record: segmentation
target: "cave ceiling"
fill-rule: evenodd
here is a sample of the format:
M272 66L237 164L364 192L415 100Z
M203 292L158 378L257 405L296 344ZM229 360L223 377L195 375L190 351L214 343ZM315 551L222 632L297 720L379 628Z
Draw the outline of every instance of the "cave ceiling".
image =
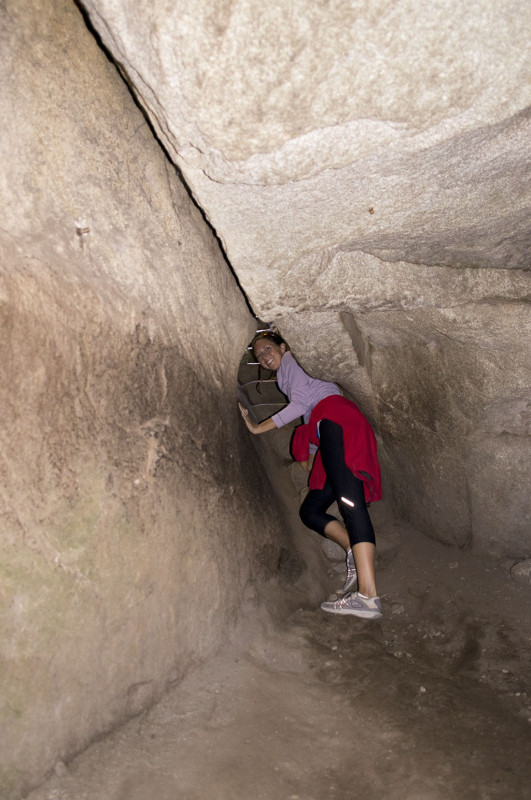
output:
M327 287L324 307L342 308L347 294L350 304L363 303L352 286L338 286L332 276L347 258L354 278L395 264L468 269L528 269L531 239L530 158L531 62L528 45L531 5L526 1L479 0L471 5L452 0L432 5L406 0L283 0L265 4L260 0L135 0L85 0L84 6L96 31L126 78L162 142L212 226L256 313L268 319L323 305L322 288Z

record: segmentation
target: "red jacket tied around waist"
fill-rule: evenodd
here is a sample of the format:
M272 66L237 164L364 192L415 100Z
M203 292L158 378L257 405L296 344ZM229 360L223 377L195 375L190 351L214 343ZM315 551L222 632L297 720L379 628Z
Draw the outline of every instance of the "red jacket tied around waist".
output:
M380 466L377 457L377 445L375 436L370 424L356 405L345 397L338 395L332 395L320 401L313 410L308 423L297 428L292 441L292 453L296 461L307 461L309 457L309 443L319 445L319 439L317 435L317 425L323 419L328 419L340 425L343 431L345 462L348 467L357 478L363 481L366 502L374 502L381 499L382 495ZM322 489L327 481L319 450L316 455L309 481L309 489Z

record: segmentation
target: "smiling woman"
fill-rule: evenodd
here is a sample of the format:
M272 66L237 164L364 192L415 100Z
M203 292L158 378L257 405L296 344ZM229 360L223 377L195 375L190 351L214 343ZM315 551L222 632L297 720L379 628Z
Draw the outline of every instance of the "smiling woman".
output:
M257 360L251 342L243 354L238 371L238 379L237 396L240 406L249 410L250 418L257 423L267 418L287 405L287 398L279 389L275 372L270 371Z
M272 331L260 331L254 337L250 347L261 369L264 368L270 372L270 374L278 373L282 363L282 359L288 350L286 343L279 334ZM239 406L244 420L251 433L255 434L264 433L281 426L275 423L273 417L270 417L257 424L252 421L249 417L248 411L240 404ZM262 381L259 381L258 387L260 387Z
M275 334L268 334L261 337L255 344L253 349L258 362L263 366L272 371L277 371L280 366L282 357L286 351L286 344L281 340L279 344L280 337Z
M278 387L288 397L289 403L278 412L258 423L252 421L246 408L240 403L239 407L246 426L252 434L263 434L302 418L304 423L297 428L293 442L293 456L310 470L309 491L300 509L300 517L307 527L341 545L346 551L347 577L342 596L338 601L322 603L321 608L331 613L348 614L375 620L382 616L381 603L376 591L374 566L375 556L375 536L366 503L381 499L381 481L374 434L369 423L355 404L343 396L336 384L313 378L302 369L279 334L272 331L261 331L254 337L251 347L259 364L277 375ZM326 512L335 500L338 504L343 523ZM353 591L358 584L359 591Z

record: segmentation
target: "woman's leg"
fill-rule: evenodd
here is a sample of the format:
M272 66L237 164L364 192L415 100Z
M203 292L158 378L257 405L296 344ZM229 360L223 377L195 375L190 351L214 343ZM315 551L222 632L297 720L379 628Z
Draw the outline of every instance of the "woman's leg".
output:
M350 548L349 536L344 525L332 515L326 513L336 498L328 481L322 490L309 490L300 508L300 518L307 527L325 537L337 543L347 552Z
M299 512L301 520L307 527L321 535L334 541L344 548L347 552L350 546L348 534L344 526L335 517L330 514L326 513L328 509L333 503L335 498L328 480L322 490L310 489L301 505Z
M335 518L329 522L324 529L324 533L325 537L337 543L347 552L351 548L347 531L344 525L338 520Z
M320 452L329 485L337 502L346 527L358 574L358 592L367 597L373 597L377 595L375 576L375 540L374 531L365 500L363 482L355 477L345 463L342 427L336 423L325 419L320 421ZM333 522L329 522L325 531L326 535L337 533L337 529Z
M358 591L366 597L373 597L377 596L375 573L375 545L368 542L360 542L352 547L353 554L358 576Z
M353 591L357 585L357 572L348 534L344 525L334 517L326 512L335 499L328 480L323 490L310 490L300 509L300 516L306 526L341 546L346 552L346 562L347 574L343 590L343 594Z
M354 558L350 544L348 533L344 525L333 516L325 512L335 499L329 483L326 481L324 490L310 490L300 508L300 516L306 526L341 546L346 552L346 565L347 573L342 593L345 594L353 591L357 585L357 575Z

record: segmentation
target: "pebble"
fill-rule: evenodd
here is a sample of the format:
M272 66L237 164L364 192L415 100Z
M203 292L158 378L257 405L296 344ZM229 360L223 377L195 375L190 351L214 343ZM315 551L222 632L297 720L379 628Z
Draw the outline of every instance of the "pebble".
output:
M510 570L510 575L516 582L527 585L531 584L531 558L514 564Z
M65 764L62 760L57 760L55 763L54 768L54 772L57 777L61 778L65 776L67 772L67 768Z

